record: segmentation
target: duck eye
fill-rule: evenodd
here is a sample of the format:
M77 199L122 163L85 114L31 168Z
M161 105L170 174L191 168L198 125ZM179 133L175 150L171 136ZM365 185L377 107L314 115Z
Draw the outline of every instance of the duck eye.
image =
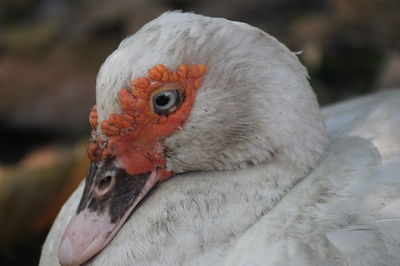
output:
M179 103L179 95L177 91L175 90L168 90L164 91L161 91L153 95L152 99L153 109L155 113L160 114L166 114L175 110L176 107Z

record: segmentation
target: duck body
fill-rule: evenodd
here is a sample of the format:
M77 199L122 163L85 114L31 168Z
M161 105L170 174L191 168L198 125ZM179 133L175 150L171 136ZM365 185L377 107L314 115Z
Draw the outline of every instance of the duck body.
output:
M170 12L150 23L135 35L123 42L104 64L97 80L97 104L99 120L106 119L110 113L121 112L113 99L125 80L134 75L142 75L143 70L160 61L169 61L172 68L179 63L204 63L209 69L197 94L191 114L181 129L162 141L167 151L166 167L178 174L157 185L134 210L109 244L83 265L399 265L400 259L400 133L400 91L387 92L331 106L322 110L323 118L308 83L306 72L294 54L272 37L257 29L244 24L190 14ZM40 265L59 265L58 250L68 223L75 214L85 185L81 184L61 210L44 244ZM148 54L143 47L147 42L153 43L152 48L160 52L132 61L135 53ZM152 31L169 24L157 42L152 39ZM163 44L174 42L171 32L183 34L170 48ZM183 40L187 41L194 53L188 52ZM180 31L176 25L177 21L185 25ZM236 41L226 37L236 33ZM230 40L226 46L218 38ZM243 49L247 45L254 49ZM173 51L172 46L180 48Z
M378 94L330 106L322 110L327 125L330 141L325 159L309 175L287 194L273 210L264 216L239 239L230 253L227 265L400 265L399 245L400 241L400 176L398 172L400 160L400 138L396 133L400 128L400 121L398 115L400 111L400 90ZM253 251L253 256L247 256L244 251Z

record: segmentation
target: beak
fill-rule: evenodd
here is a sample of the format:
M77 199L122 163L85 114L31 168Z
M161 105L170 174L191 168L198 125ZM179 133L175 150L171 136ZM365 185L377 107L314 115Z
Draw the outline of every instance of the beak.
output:
M109 243L122 225L136 206L143 198L156 184L160 179L157 169L145 174L130 175L123 169L118 167L113 159L108 158L99 162L91 163L85 182L85 186L81 200L76 213L73 217L66 229L61 241L58 254L59 260L61 265L81 265L95 255Z

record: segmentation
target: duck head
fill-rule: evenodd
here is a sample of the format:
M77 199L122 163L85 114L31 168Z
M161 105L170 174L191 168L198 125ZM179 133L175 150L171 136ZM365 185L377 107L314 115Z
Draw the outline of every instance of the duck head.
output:
M300 174L292 179L293 183L309 172L323 155L326 137L324 124L319 113L319 107L307 80L306 71L295 55L275 39L258 29L245 24L226 20L176 12L168 12L146 25L134 35L124 40L115 52L108 57L101 68L97 79L96 104L88 117L93 130L87 154L91 160L81 201L63 236L59 249L59 260L62 265L80 265L95 255L109 243L132 212L155 185L178 174L193 171L220 171L246 168L261 163L276 163L295 170Z

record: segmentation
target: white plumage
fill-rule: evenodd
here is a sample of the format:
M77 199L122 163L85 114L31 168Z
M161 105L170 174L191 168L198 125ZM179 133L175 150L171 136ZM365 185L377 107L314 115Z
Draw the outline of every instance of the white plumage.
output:
M294 54L272 37L249 25L196 15L170 12L144 26L140 31L122 42L120 46L106 61L100 71L97 82L97 103L100 120L106 119L109 114L120 111L116 97L118 90L127 85L132 78L143 75L153 65L162 63L173 69L180 64L206 64L209 72L197 94L194 107L182 130L165 140L168 168L179 174L160 184L132 214L109 245L85 265L400 265L400 91L386 92L331 106L322 110L328 132L329 145L317 102L308 84L306 71ZM43 249L40 265L58 265L57 251L62 233L77 207L82 190L82 184L62 209L49 234Z

